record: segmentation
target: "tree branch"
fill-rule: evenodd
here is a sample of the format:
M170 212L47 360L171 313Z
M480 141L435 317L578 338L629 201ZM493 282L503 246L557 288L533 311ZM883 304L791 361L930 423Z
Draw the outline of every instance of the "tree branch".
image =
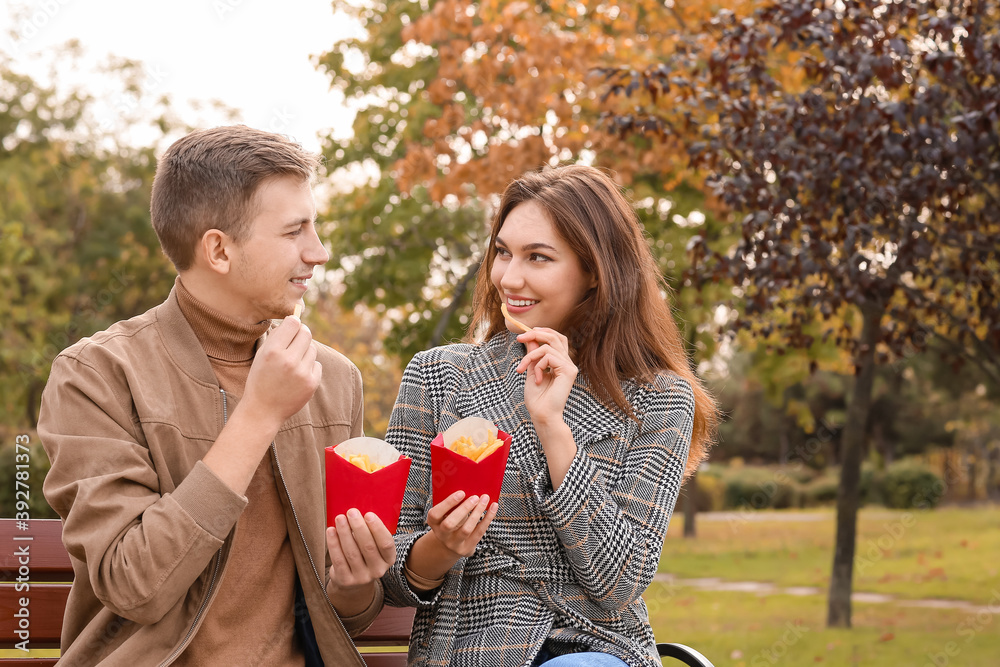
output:
M478 272L480 264L478 259L471 264L469 269L455 287L451 301L442 313L441 317L435 327L430 339L430 346L433 347L440 345L443 341L443 337L451 318L458 309L467 290L470 282L474 279Z

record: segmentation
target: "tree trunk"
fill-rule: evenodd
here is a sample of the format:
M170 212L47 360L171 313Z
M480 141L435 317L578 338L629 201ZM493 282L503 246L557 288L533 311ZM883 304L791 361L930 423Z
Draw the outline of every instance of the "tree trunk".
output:
M25 407L26 424L32 429L37 429L38 410L40 406L41 393L44 388L44 384L37 379L30 382L27 391L27 401Z
M857 515L859 505L860 475L865 436L865 429L871 405L875 366L875 349L882 309L872 303L862 306L863 322L859 352L856 362L855 388L847 411L847 420L841 441L841 472L837 504L835 550L829 594L827 627L851 628L851 600L853 567L856 545Z
M1000 484L998 484L998 479L997 464L1000 459L1000 446L990 450L988 456L988 469L986 479L986 495L987 499L996 500L1000 499Z
M697 491L698 493L697 476L696 470L687 481L686 485L686 493L684 507L684 527L683 536L686 538L696 538Z
M432 333L429 343L429 347L435 347L442 344L447 326L451 318L462 304L465 293L468 289L469 285L475 278L478 272L480 262L476 261L469 268L467 272L457 284L452 294L452 300L442 313Z

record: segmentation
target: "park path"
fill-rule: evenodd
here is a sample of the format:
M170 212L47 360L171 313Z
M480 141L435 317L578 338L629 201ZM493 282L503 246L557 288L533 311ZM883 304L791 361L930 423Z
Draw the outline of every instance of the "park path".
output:
M805 596L826 594L826 590L815 587L802 586L788 587L778 586L770 582L750 581L730 581L712 577L702 578L682 579L668 573L657 573L654 577L654 581L662 582L670 586L688 587L709 591L728 591L752 593L759 595L786 595ZM935 599L908 599L885 594L856 592L851 597L853 602L876 604L894 603L898 606L939 609L953 609L977 614L983 612L991 614L1000 612L995 605L983 605L961 600Z

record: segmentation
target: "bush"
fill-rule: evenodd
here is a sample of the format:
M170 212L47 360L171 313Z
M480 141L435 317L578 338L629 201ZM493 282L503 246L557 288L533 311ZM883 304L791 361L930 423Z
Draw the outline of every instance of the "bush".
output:
M830 467L822 474L804 486L802 490L803 506L808 507L830 506L836 503L840 482L840 467ZM879 479L874 467L866 462L862 468L859 483L859 501L861 505L881 503L881 494L879 486Z
M927 467L917 462L904 460L890 465L881 477L879 487L880 495L886 507L897 509L929 509L937 506L943 498L945 487L943 479Z
M839 486L839 471L835 469L831 469L815 479L803 488L803 506L808 507L814 507L830 505L835 503L838 494Z
M725 483L724 501L727 509L751 508L756 509L772 508L777 509L799 506L799 496L798 485L783 470L751 467L746 467L736 470L730 470L724 479Z
M716 511L723 509L724 505L724 493L723 482L713 469L713 474L706 471L699 471L696 477L697 489L695 496L695 508L697 512ZM691 485L686 482L682 488L675 512L679 513L683 512L685 505L691 495Z

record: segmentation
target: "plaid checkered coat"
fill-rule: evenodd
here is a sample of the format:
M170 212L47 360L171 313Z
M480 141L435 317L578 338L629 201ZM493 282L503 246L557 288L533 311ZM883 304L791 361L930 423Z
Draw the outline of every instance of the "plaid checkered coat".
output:
M526 349L511 334L501 333L482 345L449 345L417 354L406 368L385 439L413 460L396 539L398 559L383 580L389 605L417 607L409 654L410 665L511 667L530 664L547 637L574 650L594 650L612 654L634 667L660 665L642 594L654 576L681 482L692 431L694 400L689 384L670 372L660 374L651 388L630 382L623 387L641 423L604 408L579 377L563 412L579 450L559 488L553 492L545 459L524 402L524 376L513 371ZM498 513L473 556L458 561L431 599L422 599L408 586L402 567L415 540L429 530L425 521L431 502L430 443L435 435L465 416L484 416L513 437Z

